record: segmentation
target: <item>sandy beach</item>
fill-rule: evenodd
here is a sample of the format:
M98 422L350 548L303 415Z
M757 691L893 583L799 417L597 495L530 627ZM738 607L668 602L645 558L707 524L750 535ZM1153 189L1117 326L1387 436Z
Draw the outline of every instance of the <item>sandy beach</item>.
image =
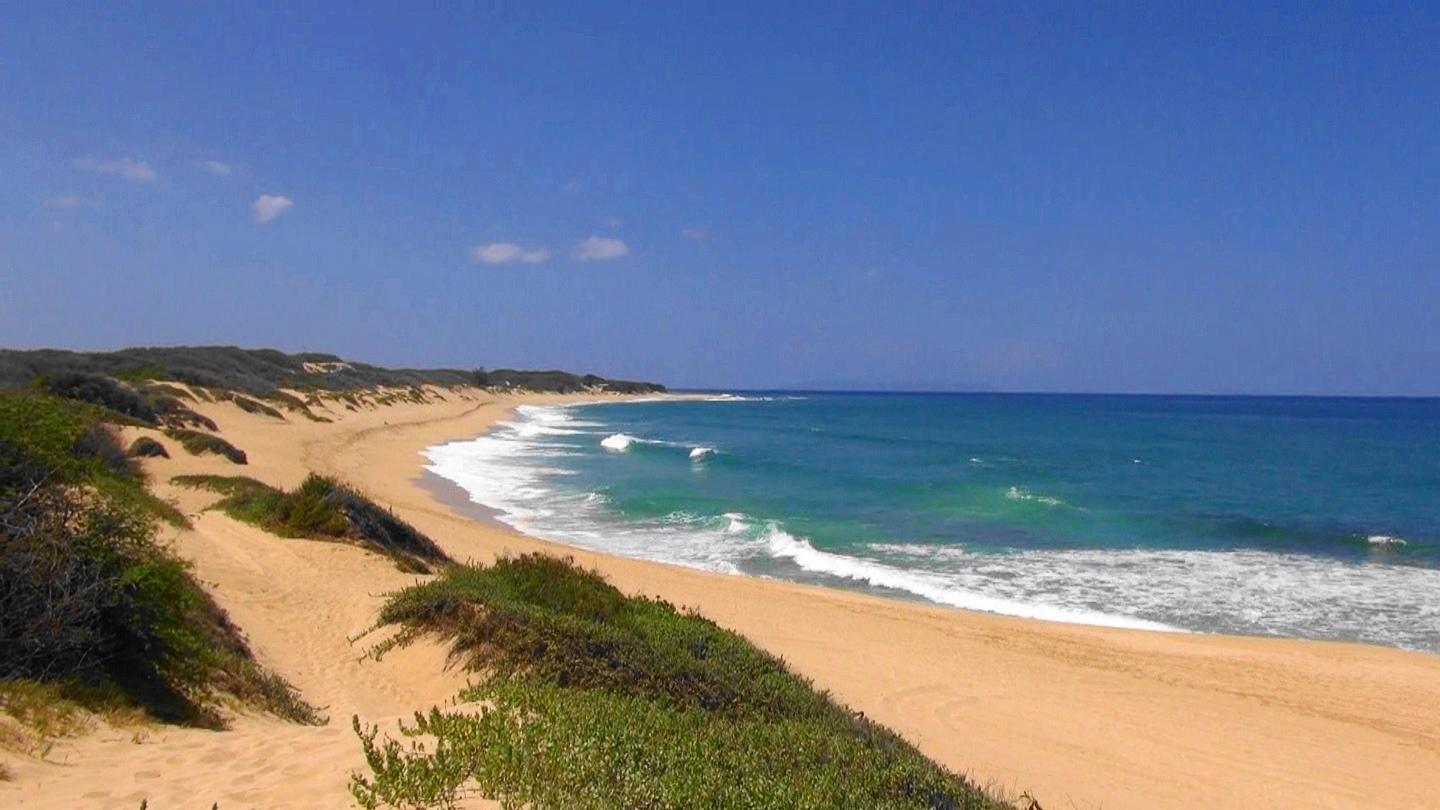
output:
M653 595L690 607L754 640L849 705L903 734L935 760L1014 795L1027 790L1048 810L1058 808L1440 807L1440 660L1437 656L1355 644L1126 630L1040 622L902 602L849 591L712 573L604 555L538 540L472 516L423 480L421 449L442 441L477 436L522 402L573 401L575 397L501 395L472 389L429 404L402 403L330 413L332 424L246 413L228 402L198 405L251 460L242 468L213 456L191 457L170 442L173 458L146 462L159 494L175 500L194 521L194 529L165 532L251 641L257 655L330 715L328 726L306 728L259 716L241 716L229 731L213 732L159 726L109 727L57 742L43 761L0 751L16 780L0 784L0 804L25 807L182 807L348 807L347 779L363 762L349 723L352 715L383 724L452 699L465 681L435 644L419 644L379 661L361 660L366 642L349 641L370 626L384 593L412 581L384 559L345 545L273 537L204 508L215 496L170 486L171 475L202 472L253 477L290 488L312 470L344 479L419 528L457 559L484 562L500 554L539 550L573 556L630 592Z

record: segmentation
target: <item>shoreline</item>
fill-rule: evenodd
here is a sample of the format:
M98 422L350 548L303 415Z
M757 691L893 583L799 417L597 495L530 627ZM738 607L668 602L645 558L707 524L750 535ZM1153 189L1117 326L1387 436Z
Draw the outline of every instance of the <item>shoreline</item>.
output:
M805 537L791 537L780 523L727 512L726 516L762 525L768 522L791 547L764 558L783 565L746 564L745 559L718 565L676 554L655 553L666 545L617 544L602 542L611 523L591 520L576 530L577 539L566 539L570 527L519 519L513 524L505 518L507 507L497 507L475 500L479 496L500 504L512 503L506 492L480 485L473 494L466 488L489 478L472 470L464 454L450 461L443 456L425 462L420 483L461 515L563 547L689 569L823 587L935 607L1046 622L1156 632L1358 644L1440 656L1440 649L1339 633L1307 633L1298 625L1282 628L1192 625L1178 620L1142 616L1095 607L1057 606L1041 600L1028 601L1017 597L988 597L977 591L959 595L905 578L914 571L927 572L926 568L913 569L817 547ZM695 400L714 401L722 395L689 393L628 398L619 401ZM463 443L494 434L493 424L478 434L448 437L421 449L428 460L430 448ZM511 405L493 423L518 419L523 423L548 424L548 416L516 414L518 405ZM586 407L590 400L547 402L544 411ZM481 456L487 465L497 458L503 479L506 452L493 457L489 451ZM817 562L793 562L790 557L822 558ZM557 489L553 493L574 495L574 491ZM1334 564L1338 559L1320 556L1320 560ZM522 423L520 437L531 436ZM1186 553L1205 554L1212 552L1186 549ZM524 488L540 484L527 478ZM667 443L638 438L636 442ZM1288 554L1272 552L1278 560ZM559 536L547 535L553 529Z
M479 502L474 501L460 485L423 467L420 472L414 479L414 485L427 491L435 500L448 507L458 515L501 530L515 530L499 518L499 511Z
M643 592L694 608L753 639L847 703L900 732L942 763L1012 791L1028 790L1047 807L1071 801L1078 807L1388 806L1382 783L1393 783L1395 807L1413 803L1418 794L1440 800L1440 714L1406 722L1414 706L1440 704L1440 656L1352 642L1196 633L1171 633L1056 622L984 613L815 584L712 572L654 561L616 556L491 525L509 551L538 550L567 555L596 568L628 592ZM422 467L425 446L480 436L525 401L503 403L486 423L445 433L431 442L401 441L411 463ZM991 676L1018 677L1023 684L998 684L975 672L962 688L943 676L947 666L959 669L983 652L1001 656L980 668ZM1374 774L1354 774L1356 760L1377 763ZM473 520L428 493L427 497L460 520ZM954 738L970 725L989 730L963 741ZM1390 752L1373 758L1360 753L1373 745ZM1308 690L1298 683L1308 677L1321 683ZM927 672L908 684L901 673ZM1385 772L1407 773L1397 784Z
M718 573L623 557L536 538L461 509L427 480L421 451L430 445L479 436L521 404L556 404L576 397L499 395L471 390L461 399L337 412L334 424L267 419L224 403L202 404L226 437L252 455L247 469L210 457L185 457L146 463L157 483L183 471L250 475L277 486L294 487L311 471L343 478L431 537L457 560L490 561L500 554L538 551L572 557L623 589L689 607L752 640L844 703L901 734L938 762L1013 795L1027 790L1046 808L1440 807L1440 697L1440 656L1353 643L1120 629L987 614L811 584ZM409 579L384 561L353 547L274 538L208 511L194 492L158 486L196 518L195 529L178 533L175 545L251 639L258 656L330 711L331 723L318 729L292 727L268 718L244 718L224 734L163 727L155 744L94 736L63 744L64 766L25 766L0 792L27 807L85 806L97 785L144 786L135 774L164 773L163 788L146 788L153 806L194 804L200 786L215 784L198 799L270 807L343 806L347 771L364 765L347 723L352 712L368 722L400 717L451 700L465 677L447 668L439 645L423 645L380 662L361 662L347 639L368 626L384 592ZM215 756L220 748L247 763L275 758L255 781L196 762L194 772L165 763Z
M420 449L419 453L425 460L414 482L457 514L497 528L567 549L574 549L621 559L635 560L690 570L844 591L907 603L980 614L1054 623L1166 633L1189 633L1206 632L1118 614L1094 613L1092 618L1080 618L1080 612L1064 609L1058 611L1074 615L1070 618L1054 618L1017 612L981 609L946 603L900 587L889 587L836 574L799 569L808 576L773 576L737 568L731 572L637 554L630 555L547 536L542 532L531 532L508 523L501 517L503 510L477 501L460 483L430 469L427 450L436 446L472 440L492 433L496 425L513 419L520 404L506 406L479 434L446 438ZM674 394L622 397L620 402L651 402L668 399L678 401L693 400L710 401L714 395L678 393ZM548 403L546 407L567 408L595 404L592 399ZM1043 612L1045 608L1033 605L1031 612ZM1293 637L1255 635L1261 638L1297 638ZM1341 643L1365 643L1340 638Z

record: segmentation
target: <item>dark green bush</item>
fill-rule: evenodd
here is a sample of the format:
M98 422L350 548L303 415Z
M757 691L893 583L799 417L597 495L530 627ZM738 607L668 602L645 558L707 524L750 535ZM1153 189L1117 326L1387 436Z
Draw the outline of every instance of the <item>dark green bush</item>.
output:
M58 683L78 696L110 696L141 707L163 720L218 726L217 696L225 695L298 719L315 719L314 713L286 684L257 666L239 633L187 572L186 565L155 542L153 515L159 512L142 483L93 449L112 440L87 412L52 396L0 394L0 680L31 680Z
M432 743L422 749L377 739L377 733L354 722L372 774L352 779L352 792L362 807L447 807L469 791L501 801L506 808L834 808L1003 808L967 781L931 762L898 736L837 704L740 636L664 602L625 596L594 573L553 558L529 554L484 568L454 566L436 580L394 593L383 609L379 624L399 624L400 633L374 650L377 656L428 632L449 640L454 657L486 679L462 697L486 704L479 714L433 710L402 729L402 735L430 737Z
M233 463L243 465L248 461L246 454L227 441L215 435L187 429L172 428L166 430L166 435L179 442L186 451L193 455L208 454L222 455Z
M33 392L0 392L0 438L25 457L39 460L59 478L69 481L82 480L105 496L146 512L176 526L187 526L187 519L172 505L156 497L146 489L132 460L126 457L113 430L99 419L112 412L86 404Z
M134 440L126 452L129 457L156 457L169 458L169 454L163 444L148 436L141 436Z
M228 346L130 348L114 352L73 352L61 350L0 350L0 387L22 387L38 376L73 372L136 379L168 379L195 385L243 392L252 395L270 395L280 388L340 391L385 387L478 385L564 392L599 386L612 391L646 392L663 390L663 386L577 375L561 371L519 371L506 369L493 372L452 369L389 369L319 353L287 354L269 349L246 349Z
M288 537L341 540L354 543L391 558L402 571L428 574L432 566L450 563L448 556L427 537L352 489L324 477L311 475L295 491L285 492L251 478L201 475L189 475L172 478L176 484L209 489L225 496L216 506L235 518L258 526L272 533Z
M41 379L43 387L49 393L68 399L86 402L106 408L150 425L155 424L157 415L150 403L130 385L103 375L79 372L61 372Z
M246 396L226 391L229 400L242 410L251 413L256 413L278 419L284 419L283 415L276 409L264 403Z
M157 416L157 421L164 426L178 428L199 427L213 432L219 429L217 425L212 419L189 408L177 397L147 391L146 395Z

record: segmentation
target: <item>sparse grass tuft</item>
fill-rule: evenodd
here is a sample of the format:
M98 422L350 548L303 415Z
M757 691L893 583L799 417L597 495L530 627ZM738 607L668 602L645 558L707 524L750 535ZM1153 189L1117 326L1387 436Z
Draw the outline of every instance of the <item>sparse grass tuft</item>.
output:
M285 492L251 478L204 475L186 475L173 478L173 483L214 491L226 496L215 505L231 516L281 536L351 542L391 558L401 570L414 573L429 573L433 566L450 562L448 557L430 539L354 490L327 478L311 475L296 490Z
M258 413L272 418L284 420L283 415L276 409L260 401L243 395L230 392L226 392L230 401L242 410L251 413Z
M227 441L215 435L187 429L168 429L165 434L179 442L186 451L193 455L197 455L209 453L221 455L236 464L245 465L248 460L245 453Z
M77 684L13 680L0 680L0 712L13 718L43 740L71 737L86 731L92 726L92 718L77 697L86 691ZM26 753L40 753L28 749Z
M962 778L934 764L895 734L832 701L773 657L710 621L661 601L625 596L596 574L548 556L526 555L483 568L454 565L435 580L394 593L381 612L380 625L399 624L401 633L375 650L378 655L427 633L449 640L453 656L486 680L462 696L487 706L478 714L432 710L401 730L402 736L431 738L427 746L403 745L353 721L372 774L352 778L352 792L361 807L449 807L469 792L500 800L504 807L555 808L826 807L986 809L1005 807Z

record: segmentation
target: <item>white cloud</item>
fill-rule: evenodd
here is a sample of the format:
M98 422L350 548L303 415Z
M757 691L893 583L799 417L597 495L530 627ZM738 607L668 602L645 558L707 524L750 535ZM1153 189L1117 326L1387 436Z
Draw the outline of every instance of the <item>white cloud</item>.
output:
M259 224L265 224L286 212L294 206L290 198L279 195L262 194L255 201L253 205L254 221Z
M591 236L580 241L572 250L570 255L575 259L580 261L605 260L621 257L627 255L630 249L622 239L597 236Z
M682 229L681 234L686 238L698 241L706 239L709 235L707 227L688 227Z
M229 176L235 168L231 165L220 161L212 160L204 160L198 162L196 165L203 170L213 175L220 176Z
M132 182L153 182L158 179L158 175L147 162L134 160L127 157L123 157L108 161L102 161L89 157L85 157L75 161L76 167L89 171L115 175Z
M518 262L529 264L541 263L550 257L550 252L542 248L527 249L515 243L502 242L474 246L470 252L471 260L480 263L496 265Z

